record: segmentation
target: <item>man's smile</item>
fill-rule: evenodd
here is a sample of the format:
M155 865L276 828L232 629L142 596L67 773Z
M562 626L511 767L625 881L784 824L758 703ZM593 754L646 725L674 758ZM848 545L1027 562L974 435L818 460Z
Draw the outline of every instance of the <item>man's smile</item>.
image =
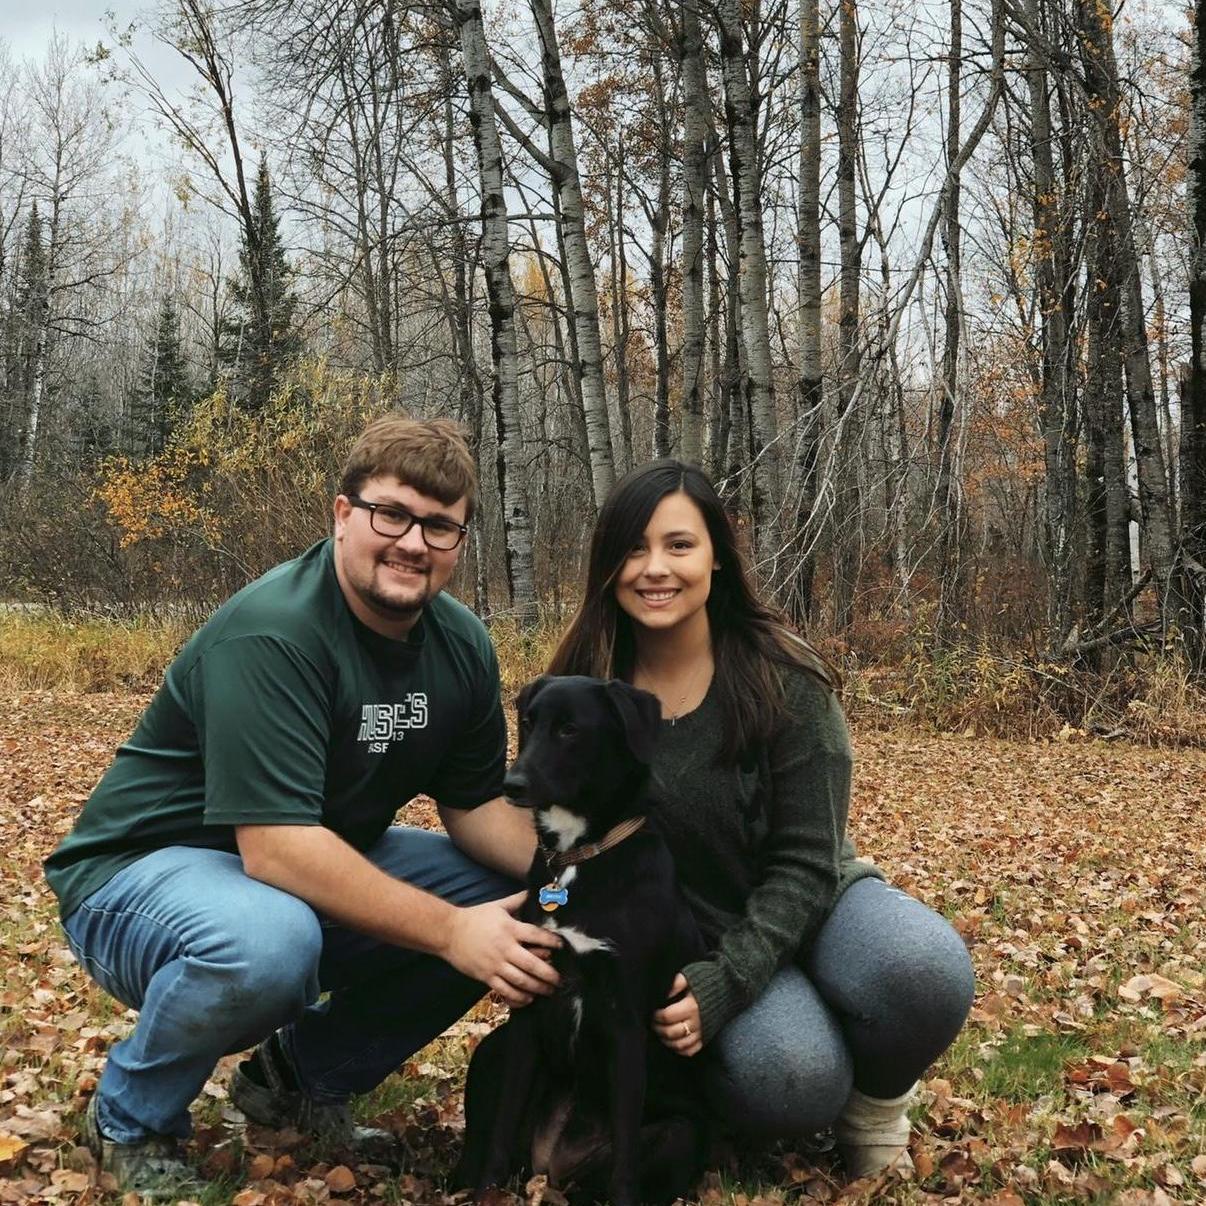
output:
M410 562L387 559L382 559L381 564L390 571L401 576L427 577L431 571L428 567Z

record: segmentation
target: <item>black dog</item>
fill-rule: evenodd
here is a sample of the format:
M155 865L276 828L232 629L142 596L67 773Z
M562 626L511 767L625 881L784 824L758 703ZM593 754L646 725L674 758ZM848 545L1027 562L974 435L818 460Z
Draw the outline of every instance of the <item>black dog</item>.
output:
M647 817L649 769L661 717L657 698L620 681L544 676L525 687L519 697L520 755L506 777L505 790L513 803L533 809L541 847L531 867L523 920L555 929L565 941L552 959L562 979L558 992L512 1012L510 1020L482 1041L471 1060L466 1087L466 1141L454 1182L480 1195L524 1168L589 1200L606 1199L617 1206L670 1201L688 1191L702 1171L705 1143L699 1093L693 1082L693 1062L668 1051L651 1033L651 1014L663 1005L677 971L704 952L701 936L677 888L669 849Z

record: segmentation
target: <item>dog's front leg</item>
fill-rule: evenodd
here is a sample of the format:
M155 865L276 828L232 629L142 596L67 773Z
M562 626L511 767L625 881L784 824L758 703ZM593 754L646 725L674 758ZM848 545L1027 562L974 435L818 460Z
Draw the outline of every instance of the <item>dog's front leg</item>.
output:
M487 1147L474 1187L476 1197L480 1198L491 1186L502 1186L513 1173L520 1126L531 1110L537 1057L536 1010L529 1006L514 1010L505 1026L505 1048L499 1089Z
M640 1199L640 1134L646 1087L647 1034L644 1027L635 1022L619 1024L615 1033L610 1062L610 1117L612 1134L613 1160L610 1184L610 1200L613 1206L636 1206Z

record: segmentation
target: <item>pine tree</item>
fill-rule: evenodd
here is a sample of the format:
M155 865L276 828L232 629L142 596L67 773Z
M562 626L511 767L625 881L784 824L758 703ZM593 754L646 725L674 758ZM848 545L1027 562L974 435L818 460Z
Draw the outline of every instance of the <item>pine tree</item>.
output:
M271 185L266 160L261 157L254 198L254 229L243 233L239 256L239 272L230 285L234 305L232 317L226 321L219 359L227 370L230 393L234 400L252 410L265 406L279 379L283 368L301 352L301 337L295 326L296 297L291 288L293 272L286 259L272 199Z
M153 338L148 348L140 385L130 410L130 449L136 454L154 455L163 450L174 423L193 396L182 346L178 313L171 297L165 296L162 302Z

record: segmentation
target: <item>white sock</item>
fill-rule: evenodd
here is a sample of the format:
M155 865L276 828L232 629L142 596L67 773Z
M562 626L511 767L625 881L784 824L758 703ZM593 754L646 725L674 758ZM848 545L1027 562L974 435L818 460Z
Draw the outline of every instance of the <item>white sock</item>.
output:
M914 1098L917 1087L915 1083L904 1094L892 1099L873 1098L854 1088L833 1130L850 1177L857 1179L895 1167L905 1169L911 1164L906 1151L911 1129L906 1111Z

